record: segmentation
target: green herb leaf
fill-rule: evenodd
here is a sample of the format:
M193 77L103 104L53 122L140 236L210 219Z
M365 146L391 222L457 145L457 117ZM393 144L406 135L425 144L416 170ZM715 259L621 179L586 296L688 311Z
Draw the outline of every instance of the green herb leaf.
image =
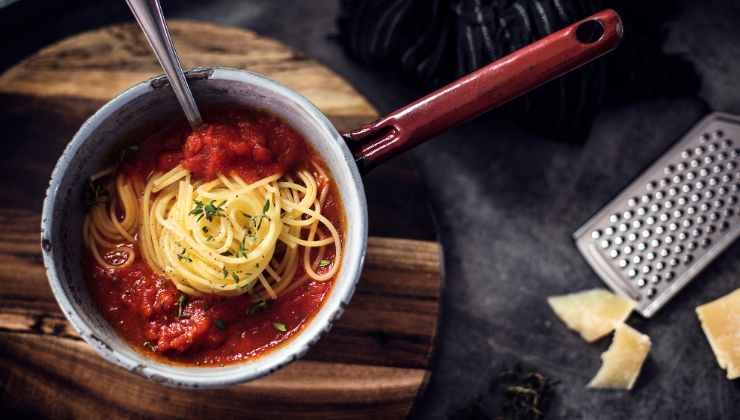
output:
M274 322L272 323L275 329L281 332L286 332L287 330L287 328L285 324L280 322Z
M205 217L207 221L212 222L214 217L221 216L225 216L223 205L227 202L225 200L218 204L215 204L215 200L211 200L209 203L205 204L204 202L198 200L194 200L195 206L189 213L191 215L197 216L196 221L199 221Z
M222 269L223 277L225 280L229 273L229 272L224 266Z
M215 325L217 329L221 330L225 330L226 329L226 325L224 321L220 319L216 319L214 322Z
M239 244L239 248L236 254L236 257L242 257L246 258L247 256L247 250L245 241L246 241L247 236L245 235L242 239Z
M204 216L204 206L202 201L196 200L194 201L195 205L194 208L188 213L191 215L196 215L198 216L196 220L196 221L200 221Z
M177 256L178 260L192 263L192 258L185 252L187 251L184 247L178 255L177 253Z
M237 272L231 272L231 275L234 280L235 283L238 283L240 281L239 276L235 273Z
M254 304L250 307L248 308L247 313L248 315L252 315L256 313L260 312L264 310L268 307L268 303L266 300L262 299Z
M324 268L330 265L330 260L326 259L321 259L319 263L319 267Z

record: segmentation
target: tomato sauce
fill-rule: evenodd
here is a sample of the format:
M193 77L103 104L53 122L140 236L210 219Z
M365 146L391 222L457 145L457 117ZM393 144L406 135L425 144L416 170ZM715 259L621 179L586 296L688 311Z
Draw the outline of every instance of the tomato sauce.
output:
M286 172L307 161L310 155L316 155L310 151L303 138L291 127L278 118L264 112L223 109L216 108L209 111L204 117L207 122L193 132L186 124L176 124L154 134L124 160L122 169L130 175L136 175L145 178L155 171L167 171L180 164L190 171L195 179L212 180L220 173L236 173L249 183L273 174Z
M86 261L88 286L97 305L104 316L124 338L139 351L167 361L192 365L221 365L245 360L261 354L279 345L300 331L319 309L331 290L334 279L325 282L307 281L273 301L257 301L249 294L233 297L206 296L189 297L179 292L171 281L154 271L142 260L136 244L130 244L138 256L133 264L123 269L109 269L102 267L91 257ZM209 180L221 173L236 172L248 182L267 176L300 168L310 169L308 162L319 159L297 132L275 117L256 111L213 110L205 125L194 132L183 126L171 126L155 134L136 147L123 160L121 170L145 180L155 171L166 171L180 164L189 169L195 178ZM342 231L343 221L336 188L333 184L321 212ZM112 265L121 259L120 252L114 250L103 256ZM331 250L324 258L334 260L334 255ZM303 267L299 266L296 279L303 274ZM318 268L319 273L330 268Z
M104 316L129 343L142 352L163 355L170 361L199 365L221 365L249 359L275 347L301 330L307 321L315 314L330 291L333 281L321 282L309 281L271 302L255 303L249 294L228 298L211 296L183 299L181 294L170 281L154 272L141 260L126 268L113 270L100 267L91 258L92 275L88 278L93 297Z

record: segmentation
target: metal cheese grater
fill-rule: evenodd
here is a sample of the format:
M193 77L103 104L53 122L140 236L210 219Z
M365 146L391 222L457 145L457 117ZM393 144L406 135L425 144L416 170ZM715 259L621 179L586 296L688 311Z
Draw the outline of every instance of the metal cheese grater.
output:
M715 112L703 119L663 156L652 165L618 196L592 218L574 234L577 247L593 268L615 292L630 297L638 303L637 310L645 317L651 317L674 295L690 281L740 234L740 117Z

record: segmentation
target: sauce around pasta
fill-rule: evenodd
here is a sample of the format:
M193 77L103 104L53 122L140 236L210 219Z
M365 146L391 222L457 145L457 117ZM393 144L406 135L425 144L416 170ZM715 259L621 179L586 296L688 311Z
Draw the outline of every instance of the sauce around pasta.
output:
M279 119L261 111L217 109L206 115L206 123L194 131L182 126L171 126L126 149L119 163L93 176L90 182L90 206L82 229L88 256L88 285L101 312L123 337L138 350L170 361L199 365L218 365L246 360L269 350L295 335L318 310L329 293L341 262L344 221L337 191L323 163L297 132Z

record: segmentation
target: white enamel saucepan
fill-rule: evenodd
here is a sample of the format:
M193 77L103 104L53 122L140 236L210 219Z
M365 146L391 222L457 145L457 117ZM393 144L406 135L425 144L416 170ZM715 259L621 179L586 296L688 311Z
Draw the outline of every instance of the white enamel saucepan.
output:
M303 96L258 74L233 69L209 68L191 70L186 77L200 108L221 104L262 109L280 117L301 133L326 164L338 188L347 222L344 234L344 258L332 290L322 307L301 332L277 348L251 360L221 367L194 367L162 363L139 353L123 340L101 315L86 288L83 271L82 225L85 212L83 193L89 177L105 166L109 157L117 153L126 139L140 138L155 124L182 117L182 112L166 78L160 76L135 85L107 103L83 124L63 153L54 169L44 203L41 229L43 257L52 291L64 313L81 337L109 361L152 380L173 386L197 388L221 387L251 380L267 374L298 358L328 330L350 301L361 271L366 248L368 223L365 196L360 173L458 123L506 102L615 48L622 36L621 22L615 12L606 10L568 27L493 63L389 115L350 133L340 134L323 114Z

